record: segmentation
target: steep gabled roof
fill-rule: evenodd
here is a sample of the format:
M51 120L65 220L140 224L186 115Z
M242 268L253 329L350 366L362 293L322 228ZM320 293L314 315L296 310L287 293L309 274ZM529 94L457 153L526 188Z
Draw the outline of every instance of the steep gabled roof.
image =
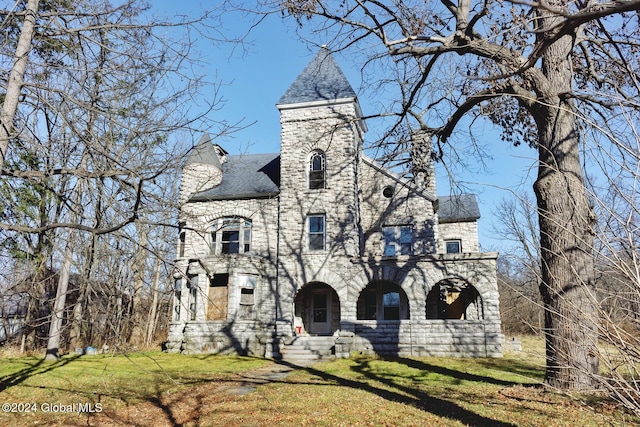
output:
M461 195L449 196L438 196L439 206L438 213L440 222L444 223L468 221L474 221L480 218L480 213L475 194L459 194Z
M407 188L415 193L420 195L431 202L435 202L436 198L423 189L419 188L413 183L401 177L397 174L385 167L375 161L375 160L364 154L362 154L362 160L364 164L369 166L373 168L378 172L383 174L388 177L394 180L399 184Z
M356 98L356 94L342 71L327 48L323 47L305 68L287 90L277 103L278 105L293 104L317 101L328 101L349 98Z
M222 167L222 182L214 188L195 194L190 200L195 201L220 200L255 198L270 197L279 194L280 176L280 156L278 152L274 154L253 154L231 155L227 156L227 160Z

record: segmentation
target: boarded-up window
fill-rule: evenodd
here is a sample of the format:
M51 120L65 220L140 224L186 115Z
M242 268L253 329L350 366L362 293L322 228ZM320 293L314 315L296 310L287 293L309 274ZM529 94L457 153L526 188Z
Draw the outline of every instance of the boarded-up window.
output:
M208 295L207 316L207 320L226 320L227 316L228 296L228 284L229 274L215 274L210 281L210 285Z

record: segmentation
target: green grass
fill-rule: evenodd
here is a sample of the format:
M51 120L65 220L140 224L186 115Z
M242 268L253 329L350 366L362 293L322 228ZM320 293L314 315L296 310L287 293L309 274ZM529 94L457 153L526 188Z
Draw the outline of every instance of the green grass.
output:
M159 399L163 395L213 381L227 381L235 374L271 363L263 359L236 357L219 357L208 355L191 356L158 352L144 352L127 354L86 356L68 355L55 362L45 362L39 357L7 358L0 359L0 403L35 403L38 410L35 414L18 414L0 411L0 425L19 425L17 420L28 421L25 425L40 421L50 424L60 418L57 414L43 413L41 409L42 404L100 403L103 408L115 411L142 402Z
M318 363L308 368L296 370L281 380L258 386L256 390L247 394L232 393L233 388L243 383L242 373L272 363L261 359L237 357L176 355L157 352L112 356L68 356L55 363L45 363L36 358L0 358L0 402L100 403L103 412L95 414L30 413L26 414L0 413L0 425L128 425L157 426L166 425L205 426L321 425L332 426L570 426L635 425L638 421L604 398L594 395L584 399L547 392L540 385L545 374L540 342L523 340L524 352L508 353L502 359L432 358L353 358Z

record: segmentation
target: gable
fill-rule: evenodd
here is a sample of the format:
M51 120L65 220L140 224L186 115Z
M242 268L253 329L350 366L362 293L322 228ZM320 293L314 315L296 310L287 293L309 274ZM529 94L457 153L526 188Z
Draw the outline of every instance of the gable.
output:
M420 188L410 181L404 179L395 173L381 165L371 158L363 154L362 159L363 166L368 167L377 174L383 175L386 179L402 188L406 189L410 193L421 197L430 202L435 202L436 198L424 189ZM361 185L366 185L366 182L362 182Z

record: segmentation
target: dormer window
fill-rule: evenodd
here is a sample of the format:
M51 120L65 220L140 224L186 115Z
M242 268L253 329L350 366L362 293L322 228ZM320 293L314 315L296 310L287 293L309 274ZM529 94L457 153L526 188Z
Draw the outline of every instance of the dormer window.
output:
M326 158L325 153L320 150L316 150L311 154L309 162L308 189L325 189L326 171Z
M250 251L251 245L251 230L252 224L251 220L238 217L220 218L212 224L211 239L211 248L213 254L229 254L246 253Z

